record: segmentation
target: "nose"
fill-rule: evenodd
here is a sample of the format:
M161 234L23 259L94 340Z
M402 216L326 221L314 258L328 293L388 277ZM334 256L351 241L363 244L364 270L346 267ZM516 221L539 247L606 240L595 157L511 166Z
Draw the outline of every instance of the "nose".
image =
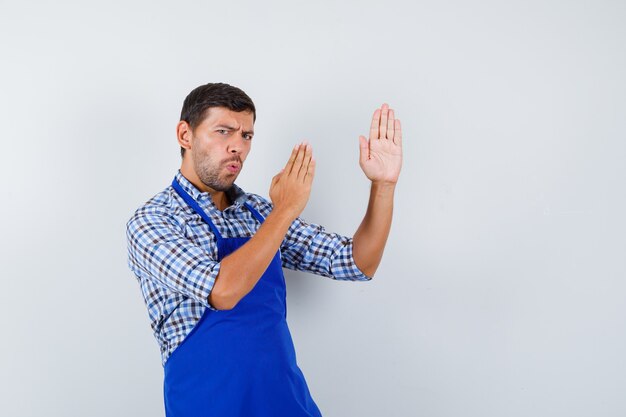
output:
M228 153L235 154L241 154L246 148L246 140L241 132L242 128L239 128L238 131L233 132L227 143L227 149Z
M227 152L231 154L238 155L242 153L243 151L243 139L235 137L228 141L227 150Z

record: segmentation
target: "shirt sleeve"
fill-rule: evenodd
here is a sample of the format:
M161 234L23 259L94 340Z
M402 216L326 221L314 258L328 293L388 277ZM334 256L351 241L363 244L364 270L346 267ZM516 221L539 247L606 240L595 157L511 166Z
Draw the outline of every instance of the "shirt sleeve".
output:
M356 266L353 256L353 239L336 233L327 232L323 226L307 222L299 216L291 225L281 245L281 258L283 267L294 270L308 272L338 280L363 281L370 281L372 277L367 276ZM273 207L272 203L255 195L259 209L264 216L268 215Z
M281 246L281 257L284 267L294 270L309 272L338 280L367 281L373 279L364 274L356 265L353 258L353 239L336 233L327 232L323 226L307 222L299 216L292 224Z
M175 220L164 214L144 214L136 214L127 222L126 229L128 249L128 264L135 274L141 274L146 275L168 289L182 294L197 301L212 310L217 310L209 303L208 299L220 269L220 264L203 248L187 238Z

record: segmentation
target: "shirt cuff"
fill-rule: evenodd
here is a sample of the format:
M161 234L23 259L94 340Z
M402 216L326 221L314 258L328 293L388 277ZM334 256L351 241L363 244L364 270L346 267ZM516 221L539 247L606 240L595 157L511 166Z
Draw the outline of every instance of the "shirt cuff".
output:
M212 283L210 286L203 286L198 289L199 292L198 297L199 295L198 301L211 310L218 311L215 307L210 304L209 300L209 296L215 284L216 279L219 273L220 268L221 264L217 263L212 266L208 266L201 271L201 273L209 278Z
M374 277L367 276L359 269L354 260L353 255L353 238L346 238L343 243L343 247L340 251L339 256L335 257L332 263L332 270L334 278L338 280L363 281L369 281Z

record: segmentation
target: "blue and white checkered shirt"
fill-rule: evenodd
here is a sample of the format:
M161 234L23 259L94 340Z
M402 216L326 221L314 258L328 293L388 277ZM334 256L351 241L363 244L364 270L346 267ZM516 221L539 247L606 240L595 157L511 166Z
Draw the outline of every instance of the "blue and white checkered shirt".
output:
M138 208L127 224L128 264L138 280L147 307L152 329L161 349L162 365L200 319L206 308L215 309L207 301L219 271L217 241L209 226L177 193L171 185ZM303 219L297 218L290 227L280 247L281 259L284 267L294 270L305 271L339 280L366 281L371 279L360 271L355 264L352 254L352 239L335 233L329 233L320 225L306 223ZM186 192L195 199L211 219L223 237L252 236L261 224L243 204L248 201L264 218L270 213L273 206L271 202L256 194L246 193L235 184L227 193L232 205L221 212L215 205L209 193L201 192L186 179L178 169L176 178Z

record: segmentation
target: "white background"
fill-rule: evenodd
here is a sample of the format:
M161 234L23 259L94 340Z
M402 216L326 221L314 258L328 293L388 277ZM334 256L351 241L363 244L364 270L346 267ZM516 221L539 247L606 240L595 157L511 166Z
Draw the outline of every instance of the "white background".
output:
M136 208L169 184L181 162L174 132L185 95L199 84L222 81L240 87L252 97L259 110L253 149L237 182L243 189L267 196L271 177L282 167L294 143L307 138L313 145L319 168L304 219L351 236L365 212L369 185L358 165L358 134L367 134L371 113L385 101L391 104L404 126L404 165L396 195L394 221L385 256L374 280L368 283L338 282L317 276L288 272L288 315L301 367L324 417L463 416L626 416L626 298L626 193L626 7L623 1L479 1L226 2L0 2L0 173L2 180L1 229L0 400L2 416L162 416L162 367L139 287L126 264L125 223Z

